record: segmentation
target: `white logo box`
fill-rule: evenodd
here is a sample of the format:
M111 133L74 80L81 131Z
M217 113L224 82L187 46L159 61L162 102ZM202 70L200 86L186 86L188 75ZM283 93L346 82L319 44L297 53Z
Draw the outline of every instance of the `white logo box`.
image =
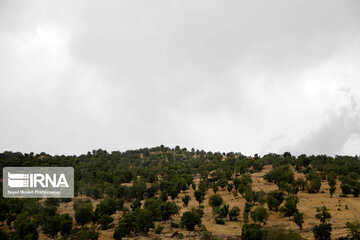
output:
M3 170L3 197L6 198L72 198L74 195L74 171L73 167L5 167Z

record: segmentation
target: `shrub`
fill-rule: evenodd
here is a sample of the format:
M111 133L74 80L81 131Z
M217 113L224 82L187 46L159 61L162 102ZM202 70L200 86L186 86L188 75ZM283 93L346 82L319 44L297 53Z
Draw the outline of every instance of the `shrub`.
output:
M185 207L188 207L188 204L191 198L189 195L184 195L186 196L182 197L182 201Z
M360 239L360 222L358 221L354 221L356 222L347 222L345 227L347 228L349 233L350 237L352 237L352 239Z
M160 220L161 218L161 206L163 203L163 201L161 199L157 198L152 198L145 200L144 205L144 209L146 209L150 211L151 212L154 219L155 220Z
M172 217L170 216L177 214L179 210L179 207L175 204L177 203L171 202L165 202L160 205L160 215L162 220L168 220Z
M229 211L229 215L230 221L237 221L237 218L240 214L240 208L236 206L235 206Z
M161 233L164 228L164 226L160 224L159 224L155 227L154 231L155 233L160 234L161 234Z
M218 207L222 205L223 204L223 200L221 196L217 194L210 196L209 201L209 205L212 207Z
M67 236L71 233L73 221L72 217L68 214L63 214L61 215L60 216L60 232L61 236Z
M303 240L303 239L300 234L296 233L295 232L291 230L287 230L277 227L269 227L271 228L267 228L263 229L263 239L270 240Z
M147 234L150 228L154 227L153 218L152 214L149 210L137 208L133 214L134 214L135 218L135 231L138 232L143 232L141 233Z
M302 225L304 222L304 218L303 213L297 212L294 215L294 216L293 220L296 225L299 226L300 229L302 229Z
M98 232L96 232L94 228L80 227L82 228L76 228L72 230L70 237L70 239L75 240L97 240L98 238Z
M170 227L173 228L179 228L179 224L172 221L170 223Z
M195 198L198 202L199 204L199 207L204 200L205 196L205 192L200 190L196 190L194 193Z
M327 220L331 219L331 214L327 211L330 210L325 207L327 206L322 206L321 208L317 208L317 214L315 216L316 219L320 220L320 222L324 224Z
M224 225L225 223L225 221L221 218L215 218L215 223L220 225Z
M190 231L194 230L194 229L196 225L200 226L201 222L202 215L201 212L196 209L192 209L192 211L190 211L184 212L183 216L181 218L181 226L186 228L186 229Z
M255 223L259 222L259 224L264 223L265 226L267 220L269 216L269 214L267 210L263 207L257 207L257 208L250 212L250 215L253 220Z
M332 229L331 224L326 223L324 224L320 224L316 226L314 226L313 231L315 239L320 240L330 240L331 238L331 233Z
M255 224L244 224L242 228L242 232L241 237L242 240L262 240L263 234L263 233L260 226Z
M82 201L84 200L79 200L74 203L75 217L76 222L82 226L83 226L88 223L92 219L93 215L93 208L90 200Z
M109 224L113 222L114 219L110 216L106 214L105 214L101 216L98 222L99 222L100 225L101 223L101 228L104 230L108 229Z
M108 215L112 215L116 212L117 208L117 203L115 199L110 198L106 198L98 204L97 204L95 212L97 212L99 217L100 217L105 214Z
M271 191L267 194L267 198L266 199L268 207L270 211L278 211L279 206L280 206L284 199L284 193L281 191Z

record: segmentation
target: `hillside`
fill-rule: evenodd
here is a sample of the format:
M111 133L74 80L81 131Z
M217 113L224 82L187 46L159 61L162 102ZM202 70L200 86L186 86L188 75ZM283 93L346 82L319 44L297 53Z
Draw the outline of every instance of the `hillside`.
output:
M108 153L102 149L80 156L51 156L47 154L26 154L6 152L0 154L0 163L2 167L9 166L73 166L75 170L76 196L72 199L53 200L1 199L1 226L2 232L10 235L10 239L20 239L28 235L35 239L47 239L51 237L77 239L113 239L115 230L117 239L168 239L175 238L196 239L256 239L243 234L244 229L249 226L256 229L268 239L274 239L282 230L288 239L300 239L296 232L306 239L314 239L313 228L322 224L316 217L317 209L325 205L332 218L325 218L323 224L331 224L331 239L337 239L348 236L347 222L356 223L360 215L359 186L360 162L358 157L342 156L293 156L289 153L248 156L237 153L215 153L177 148L172 149L162 146L150 149L142 149L133 151ZM189 230L184 224L183 216L192 212L201 219L201 223L195 223L195 230ZM274 191L282 194L282 200L276 210L270 211L269 197ZM264 209L270 216L262 222L254 218L252 212L259 208ZM226 205L230 211L235 206L240 207L240 213L236 216L237 220L231 221ZM293 220L297 213L303 213L303 224L301 230ZM209 199L215 195L224 200L217 206L209 206ZM294 211L286 211L287 200L297 199ZM71 222L70 229L62 231L64 219ZM155 233L154 226L163 225L162 233ZM190 198L188 206L184 206L183 198L187 194ZM249 215L245 216L245 205L249 205ZM86 198L91 201L90 209L86 202ZM89 209L88 216L86 210L80 214L81 209ZM203 212L197 215L195 208ZM331 196L330 191L331 187L335 189ZM199 195L199 200L195 196L195 190ZM293 233L280 229L293 230ZM360 232L360 227L354 229ZM142 221L146 218L151 221Z

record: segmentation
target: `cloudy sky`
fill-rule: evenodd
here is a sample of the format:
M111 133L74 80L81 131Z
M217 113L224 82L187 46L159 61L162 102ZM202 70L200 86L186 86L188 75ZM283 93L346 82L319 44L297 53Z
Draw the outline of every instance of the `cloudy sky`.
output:
M166 0L158 1L49 1L31 1L1 0L0 8L0 151L45 152L53 154L81 154L93 149L122 150L156 146L161 144L216 151L235 151L247 154L290 151L296 154L360 154L360 2L356 0L315 0L183 1Z

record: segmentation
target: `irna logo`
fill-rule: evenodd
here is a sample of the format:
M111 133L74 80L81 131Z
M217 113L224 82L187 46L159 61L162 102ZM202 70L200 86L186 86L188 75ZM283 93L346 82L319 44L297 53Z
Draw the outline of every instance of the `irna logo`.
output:
M71 167L5 167L3 170L3 196L6 198L72 198L74 195L74 169Z
M34 188L41 187L46 188L50 186L55 188L64 187L69 188L69 185L64 174L52 174L52 177L48 174L42 174L38 173L32 174L33 173L27 174L22 174L12 173L8 172L8 186L14 188Z

